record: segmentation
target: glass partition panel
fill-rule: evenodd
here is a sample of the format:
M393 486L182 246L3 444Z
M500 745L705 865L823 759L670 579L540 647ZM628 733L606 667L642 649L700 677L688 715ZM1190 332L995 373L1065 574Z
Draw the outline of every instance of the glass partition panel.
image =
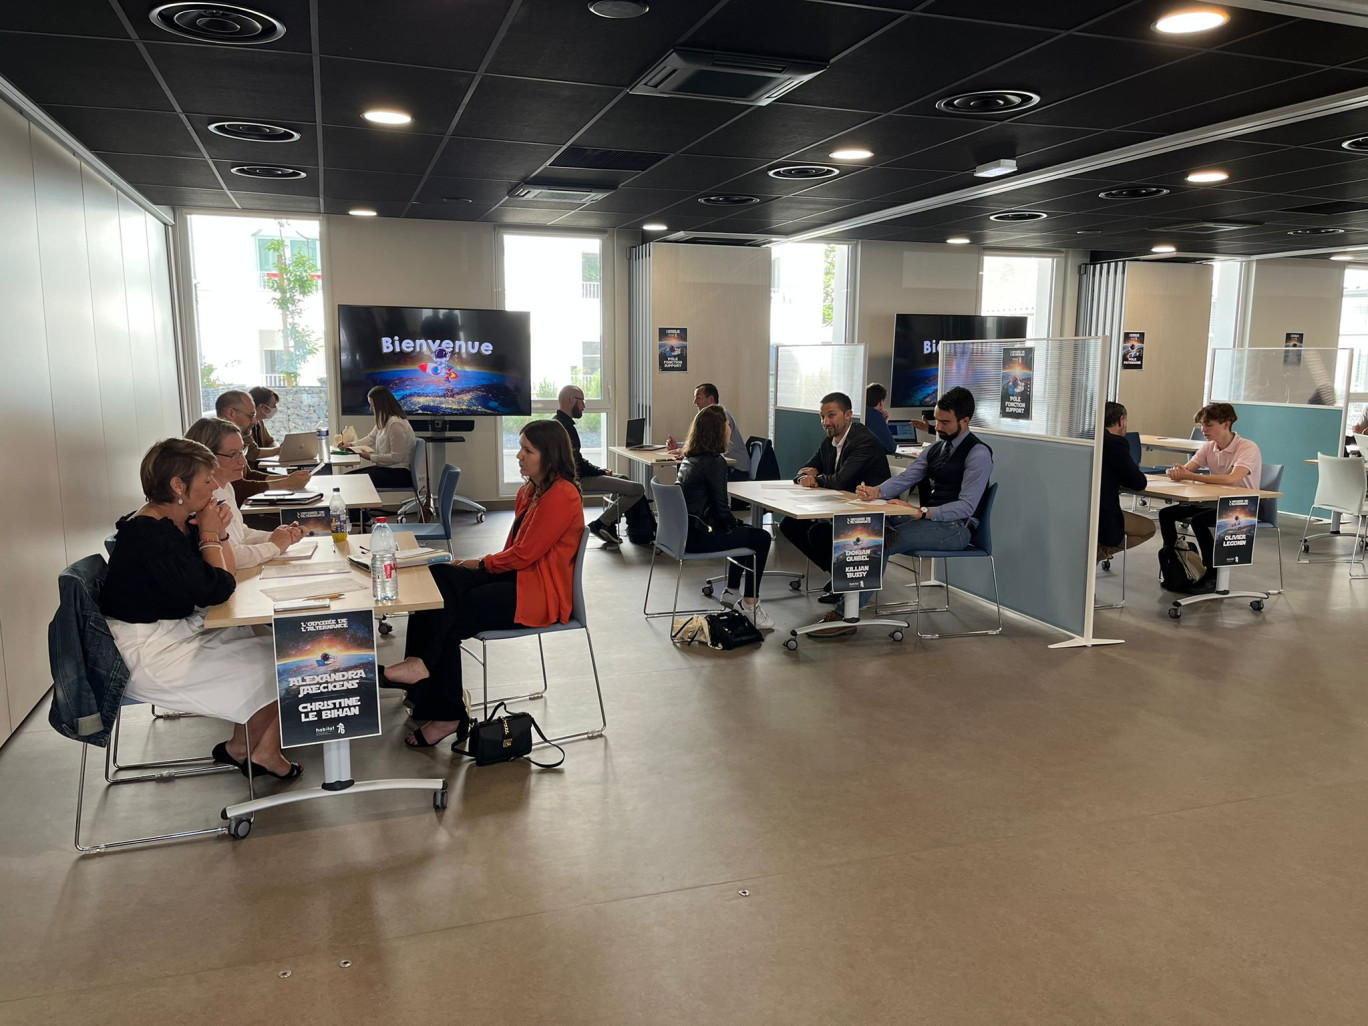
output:
M941 395L951 387L964 386L975 396L976 408L971 422L974 427L1031 436L1092 442L1096 426L1099 376L1105 338L1080 338L940 342L940 367Z
M1347 398L1353 355L1352 349L1282 347L1278 348L1233 348L1212 350L1209 364L1207 393L1209 401L1246 402L1309 406L1343 406Z
M861 345L818 345L814 346L775 346L775 408L814 412L819 408L821 397L831 392L842 392L849 396L857 415L862 417L865 382L865 347Z

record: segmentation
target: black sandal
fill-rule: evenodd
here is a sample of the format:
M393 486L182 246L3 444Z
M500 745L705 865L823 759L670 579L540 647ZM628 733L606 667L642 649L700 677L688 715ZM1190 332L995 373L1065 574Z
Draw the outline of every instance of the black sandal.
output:
M255 762L250 763L252 777L267 776L280 780L292 780L302 775L302 766L297 763L290 763L291 768L286 774L278 774ZM248 773L248 763L244 763L239 766L245 777Z
M228 752L226 746L226 742L220 742L211 750L211 757L215 763L226 765L230 765L240 770L243 770L243 763L235 759Z

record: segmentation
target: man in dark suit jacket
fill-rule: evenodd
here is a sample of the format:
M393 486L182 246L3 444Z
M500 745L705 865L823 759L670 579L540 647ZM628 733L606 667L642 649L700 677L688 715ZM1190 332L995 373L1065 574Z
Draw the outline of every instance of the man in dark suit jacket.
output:
M860 484L879 485L891 476L886 452L876 436L864 425L854 421L851 400L845 393L834 392L822 397L820 409L822 425L826 435L819 448L793 480L805 487L852 491ZM813 563L827 572L831 570L832 526L829 520L800 520L789 516L780 525L780 532ZM821 601L838 601L840 597L831 593L829 581Z

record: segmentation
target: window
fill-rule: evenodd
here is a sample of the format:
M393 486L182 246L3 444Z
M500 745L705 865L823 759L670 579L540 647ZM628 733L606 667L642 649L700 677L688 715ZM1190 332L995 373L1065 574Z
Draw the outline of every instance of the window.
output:
M796 243L771 247L772 273L771 300L771 345L845 344L848 340L849 246L823 243Z
M603 273L602 242L601 238L501 232L504 309L531 311L533 420L554 415L559 391L566 383L580 386L586 398L586 412L577 425L584 457L599 466L607 463L607 442L603 425L610 423L608 397L604 388ZM519 431L529 418L502 418L501 486L508 492L522 483L516 464Z
M1368 268L1350 266L1345 268L1340 328L1339 347L1355 350L1350 382L1349 409L1350 427L1359 421L1368 402Z
M281 394L279 409L268 427L277 439L292 431L310 431L327 418L327 367L324 354L324 317L319 220L207 215L191 215L188 220L196 334L200 365L201 410L213 410L216 397L225 390L263 385Z
M1052 331L1052 301L1055 258L1051 256L993 255L983 256L980 315L1027 317L1026 338L1048 337Z

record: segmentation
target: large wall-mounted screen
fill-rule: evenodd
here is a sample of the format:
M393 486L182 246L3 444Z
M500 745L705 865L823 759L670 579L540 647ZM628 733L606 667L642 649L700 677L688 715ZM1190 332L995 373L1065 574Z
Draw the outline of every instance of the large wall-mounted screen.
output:
M896 314L892 372L888 405L892 408L924 408L933 405L938 397L939 342L947 340L1014 339L1023 337L1027 329L1027 316L997 316Z

